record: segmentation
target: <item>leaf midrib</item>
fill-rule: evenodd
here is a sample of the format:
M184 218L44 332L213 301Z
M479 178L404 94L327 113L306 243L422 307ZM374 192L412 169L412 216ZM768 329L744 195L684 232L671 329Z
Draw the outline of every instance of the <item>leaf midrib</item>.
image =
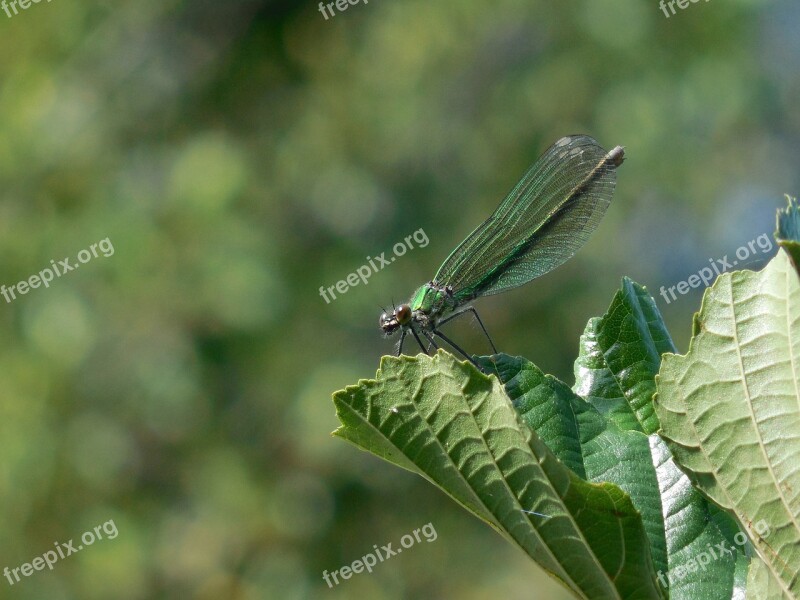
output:
M737 361L740 372L743 390L745 394L746 404L751 418L752 424L758 439L758 445L769 473L782 504L788 513L796 531L798 531L798 525L782 491L777 477L765 448L764 443L753 408L752 399L744 366L741 350L737 316L733 290L734 286L733 277L731 275L729 288L732 323L732 332ZM773 561L763 560L768 568L774 575L782 589L791 595L791 589L774 567ZM793 580L798 576L795 572ZM788 315L788 301L786 308ZM791 355L791 343L790 348Z

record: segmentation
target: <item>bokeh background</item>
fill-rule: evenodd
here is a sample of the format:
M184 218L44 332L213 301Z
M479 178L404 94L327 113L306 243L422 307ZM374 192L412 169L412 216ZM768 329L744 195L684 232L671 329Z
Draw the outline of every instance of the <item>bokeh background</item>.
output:
M485 324L503 352L524 355L570 384L579 336L588 318L603 314L623 274L647 286L661 307L678 348L685 351L701 289L667 304L657 293L773 228L775 210L800 189L800 5L796 1L710 0L665 17L655 0L573 1L369 0L325 20L314 2L253 0L159 0L71 2L56 0L32 5L11 19L0 11L0 283L12 285L108 236L116 251L0 307L0 567L14 568L110 519L119 529L116 539L101 541L12 586L0 577L0 598L92 599L512 598L563 599L569 597L528 559L425 482L329 436L337 424L330 393L375 373L380 357L394 348L377 330L379 306L404 300L433 274L450 250L491 212L532 161L551 143L567 133L589 132L607 147L624 144L627 152L612 207L590 242L571 262L527 287L478 302ZM321 576L429 522L439 536L329 590ZM431 240L328 304L318 294L421 227ZM461 323L450 330L472 352L487 351L477 328ZM773 252L753 257L752 268L761 267Z

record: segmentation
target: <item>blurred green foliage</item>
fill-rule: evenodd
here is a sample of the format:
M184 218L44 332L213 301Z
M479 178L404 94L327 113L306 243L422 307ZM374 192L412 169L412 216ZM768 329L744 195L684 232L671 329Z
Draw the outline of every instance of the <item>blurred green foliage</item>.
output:
M377 331L378 306L404 299L431 277L448 252L491 211L540 152L565 133L588 132L606 146L627 146L612 207L591 242L568 264L531 285L478 304L485 323L502 351L523 356L568 382L585 320L602 313L624 273L649 285L652 295L773 227L774 208L798 188L800 141L800 7L792 0L701 2L667 20L654 1L369 1L325 21L314 2L176 0L72 3L59 0L34 5L10 19L0 12L0 257L0 282L11 285L108 236L116 251L0 307L0 443L0 567L15 567L111 518L120 533L12 586L0 581L3 597L28 599L175 598L567 598L566 593L502 540L419 479L396 471L328 436L336 424L330 392L373 372L392 345ZM439 537L329 591L320 576L430 521ZM318 293L422 226L431 240L328 305ZM701 289L667 306L659 301L678 347L685 349ZM452 334L477 353L485 352L478 330L461 324Z

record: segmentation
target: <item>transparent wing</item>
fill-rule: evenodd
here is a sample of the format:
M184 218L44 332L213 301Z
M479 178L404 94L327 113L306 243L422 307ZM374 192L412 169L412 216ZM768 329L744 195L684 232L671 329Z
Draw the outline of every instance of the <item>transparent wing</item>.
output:
M596 228L611 200L615 185L615 172L623 158L623 150L620 146L607 153L591 136L573 135L558 140L533 164L521 180L488 219L472 232L451 254L441 266L434 279L437 284L451 286L457 299L466 300L479 296L499 293L524 284L550 271L572 257Z

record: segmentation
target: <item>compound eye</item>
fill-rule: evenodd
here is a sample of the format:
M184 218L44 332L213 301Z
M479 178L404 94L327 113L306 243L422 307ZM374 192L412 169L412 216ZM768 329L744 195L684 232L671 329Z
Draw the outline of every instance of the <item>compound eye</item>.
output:
M411 318L411 310L409 306L404 304L399 307L396 312L396 317L399 323L404 324L408 322Z

